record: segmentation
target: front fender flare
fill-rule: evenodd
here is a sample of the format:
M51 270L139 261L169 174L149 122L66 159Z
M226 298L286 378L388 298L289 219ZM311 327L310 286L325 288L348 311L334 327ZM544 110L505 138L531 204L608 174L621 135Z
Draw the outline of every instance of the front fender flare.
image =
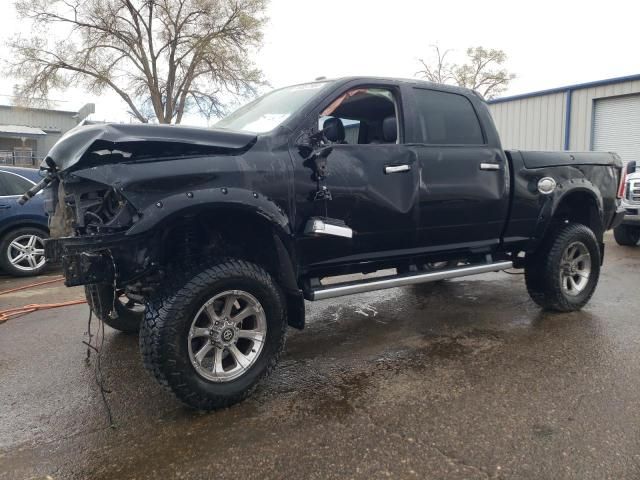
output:
M305 318L304 301L298 285L295 267L296 261L292 238L292 231L288 217L282 209L270 199L256 192L238 188L213 188L209 189L170 195L141 209L140 214L141 218L126 232L127 236L139 235L154 229L161 231L163 226L180 217L206 211L229 209L253 214L265 220L271 227L277 267L274 275L284 292L286 297L289 325L299 329L304 328Z
M139 212L141 218L127 231L126 235L137 235L148 231L177 217L195 213L202 210L230 208L253 212L266 219L275 226L280 234L291 235L291 228L289 220L284 211L272 200L258 193L239 188L213 188L172 194L142 208Z

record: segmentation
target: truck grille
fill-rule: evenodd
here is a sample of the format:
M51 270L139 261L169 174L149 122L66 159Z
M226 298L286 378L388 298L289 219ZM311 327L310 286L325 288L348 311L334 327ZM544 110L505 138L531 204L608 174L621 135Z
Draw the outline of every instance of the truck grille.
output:
M627 185L627 199L629 203L636 204L640 204L640 180L631 180Z

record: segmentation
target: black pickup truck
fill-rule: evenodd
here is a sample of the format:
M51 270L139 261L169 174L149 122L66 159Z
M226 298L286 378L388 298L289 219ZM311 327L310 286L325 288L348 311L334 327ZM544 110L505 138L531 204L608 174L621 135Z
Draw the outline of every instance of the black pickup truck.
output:
M198 409L217 409L241 400L273 368L283 348L286 327L304 328L305 302L374 290L522 267L531 298L544 309L569 312L585 306L596 288L604 252L603 233L621 223L620 190L622 163L615 153L595 153L504 151L484 100L473 91L412 80L348 78L304 84L276 90L242 107L210 129L160 125L93 125L72 130L51 149L42 166L53 239L46 243L47 259L62 262L67 285L85 285L88 303L99 318L117 330L139 333L142 356L147 369L182 401ZM330 277L381 271L392 273L343 282L325 281Z

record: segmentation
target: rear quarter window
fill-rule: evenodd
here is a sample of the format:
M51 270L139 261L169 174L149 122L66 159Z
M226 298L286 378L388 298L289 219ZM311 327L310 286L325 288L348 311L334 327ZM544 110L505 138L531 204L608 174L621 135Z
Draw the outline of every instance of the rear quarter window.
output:
M479 145L485 143L479 121L471 102L462 95L446 92L418 88L414 88L415 106L417 112L418 134L420 142L438 145Z

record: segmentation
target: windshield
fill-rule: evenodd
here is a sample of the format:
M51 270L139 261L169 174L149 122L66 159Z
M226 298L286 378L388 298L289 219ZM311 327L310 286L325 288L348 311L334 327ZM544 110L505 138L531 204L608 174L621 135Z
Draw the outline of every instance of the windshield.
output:
M328 82L319 82L315 83L305 84L283 88L273 91L259 98L240 108L215 124L216 127L247 131L255 133L262 133L270 131L277 127L287 118L298 110L321 89L325 86Z

